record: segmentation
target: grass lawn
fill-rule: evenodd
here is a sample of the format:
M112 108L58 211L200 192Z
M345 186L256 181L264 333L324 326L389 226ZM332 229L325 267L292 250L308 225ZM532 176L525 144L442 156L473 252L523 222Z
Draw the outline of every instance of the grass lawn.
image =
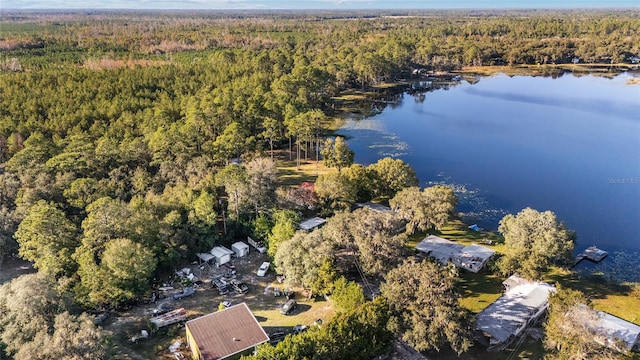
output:
M297 168L296 159L295 161L295 154L293 160L279 158L277 162L278 178L276 186L294 186L299 185L303 182L315 182L318 175L325 173L337 171L337 169L325 167L322 163L322 161L317 162L314 160L306 160L308 161L301 160L300 168Z
M565 270L556 268L552 268L545 276L545 281L555 282L564 287L580 291L585 294L587 298L591 300L592 304L595 309L609 313L613 315L634 323L640 325L640 298L632 295L632 290L631 286L611 283L603 279L596 276L584 276Z
M486 273L474 273L462 270L460 273L460 278L458 284L459 290L462 296L459 300L460 304L466 309L474 313L478 313L488 306L501 296L503 291L502 282L503 278L494 274Z

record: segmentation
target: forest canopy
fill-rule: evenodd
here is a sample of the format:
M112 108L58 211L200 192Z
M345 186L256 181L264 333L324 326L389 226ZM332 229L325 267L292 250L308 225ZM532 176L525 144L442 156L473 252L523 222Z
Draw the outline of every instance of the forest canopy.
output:
M573 62L623 64L640 52L638 12L534 11L496 13L476 11L388 13L329 12L323 13L296 12L273 14L233 13L97 12L3 12L0 46L0 254L17 253L51 276L73 278L76 297L86 305L120 304L149 292L147 280L221 241L218 219L226 215L225 232L229 237L250 233L252 221L273 222L275 166L270 160L274 148L294 147L297 159L313 157L327 135L324 124L337 108L336 96L348 89L359 89L410 78L415 70L448 71L471 65L559 64ZM340 157L325 159L340 170L339 175L324 176L318 187L330 211L348 207L355 201L367 201L373 196L393 197L400 189L418 184L413 174L398 160L384 159L368 168L352 164L350 152L337 139L331 147ZM135 264L119 264L116 249L122 247L140 254ZM337 184L356 184L347 197L327 192ZM129 266L136 280L116 271L119 266ZM418 228L440 226L440 219L413 225ZM282 223L273 234L265 233L276 246ZM369 179L381 179L373 189L361 187ZM113 289L108 297L102 290Z

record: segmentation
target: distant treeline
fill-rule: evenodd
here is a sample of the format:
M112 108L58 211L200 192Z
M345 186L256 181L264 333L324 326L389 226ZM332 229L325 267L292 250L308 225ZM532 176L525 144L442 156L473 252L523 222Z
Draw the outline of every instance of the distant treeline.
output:
M306 54L311 62L324 67L332 64L341 70L331 72L341 80L357 80L359 74L367 83L399 74L411 67L452 69L467 65L495 65L567 63L578 57L582 62L623 63L639 53L640 11L628 9L605 11L440 11L436 12L404 11L353 12L253 12L135 11L119 12L111 11L5 12L0 17L3 23L3 34L0 40L0 48L5 58L19 58L24 68L37 69L63 63L85 64L87 60L104 58L189 61L220 49L241 49L255 51L279 48ZM366 55L363 60L371 65L363 67L353 62L355 57ZM183 52L183 57L170 55Z

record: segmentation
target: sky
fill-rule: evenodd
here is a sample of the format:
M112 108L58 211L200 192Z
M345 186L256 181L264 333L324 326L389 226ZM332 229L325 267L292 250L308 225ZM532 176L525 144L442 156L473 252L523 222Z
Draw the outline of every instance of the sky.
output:
M640 0L473 0L0 0L0 11L6 9L208 9L215 10L252 9L256 10L301 9L345 10L362 9L484 9L517 8L537 9L550 8L602 8L625 7L640 8Z

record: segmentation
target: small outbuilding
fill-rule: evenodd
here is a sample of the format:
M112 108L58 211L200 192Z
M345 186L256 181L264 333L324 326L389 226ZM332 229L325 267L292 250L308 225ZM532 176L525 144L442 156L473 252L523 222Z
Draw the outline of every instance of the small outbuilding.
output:
M213 254L209 253L198 253L197 256L203 263L208 263L216 258L215 257Z
M215 247L209 252L214 256L215 260L215 264L219 266L229 262L231 261L231 255L235 253L234 252L224 247L220 246L216 247Z
M193 360L215 360L234 359L244 355L254 353L257 346L269 341L269 337L244 302L225 309L186 322L186 333L187 343L192 352Z
M320 227L325 224L327 220L323 218L318 217L314 217L306 220L300 223L299 226L300 229L306 231L311 231L315 229Z
M243 257L248 255L249 253L249 247L250 246L245 243L240 241L235 243L231 245L232 250L237 258Z

